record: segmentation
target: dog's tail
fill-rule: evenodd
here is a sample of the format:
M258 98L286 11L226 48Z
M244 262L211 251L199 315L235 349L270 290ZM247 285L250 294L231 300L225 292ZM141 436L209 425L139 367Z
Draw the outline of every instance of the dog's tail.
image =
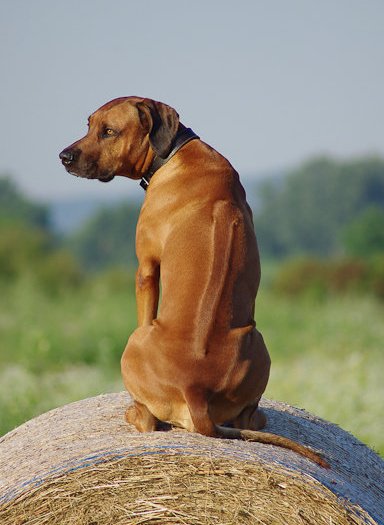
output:
M204 391L204 389L190 388L185 391L185 396L193 424L195 431L206 436L228 439L238 439L268 444L291 450L312 461L324 468L330 468L329 464L322 456L311 449L288 438L274 434L261 431L226 427L215 424L210 417L208 405Z
M229 428L220 426L216 426L218 437L229 439L239 439L273 445L291 450L312 461L324 468L330 468L329 464L322 456L311 449L288 438L271 433L260 431L246 430L234 428Z

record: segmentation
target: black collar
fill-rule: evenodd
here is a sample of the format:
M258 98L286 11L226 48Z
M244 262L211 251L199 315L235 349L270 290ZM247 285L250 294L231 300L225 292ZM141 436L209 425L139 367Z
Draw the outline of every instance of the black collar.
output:
M195 134L191 128L186 128L182 127L178 132L174 141L173 147L170 153L166 158L162 158L156 155L155 156L146 174L141 178L140 185L144 190L147 190L151 179L155 172L172 158L174 154L186 144L192 140L199 139L199 136Z

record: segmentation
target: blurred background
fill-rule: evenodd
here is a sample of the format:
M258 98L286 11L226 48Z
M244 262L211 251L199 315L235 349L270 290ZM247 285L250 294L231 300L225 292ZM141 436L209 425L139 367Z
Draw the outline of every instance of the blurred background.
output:
M379 0L325 0L318 2L305 0L186 1L70 0L65 2L0 0L0 67L2 72L0 115L0 435L26 420L53 407L96 394L123 389L118 362L127 339L136 324L134 289L135 256L134 247L135 224L144 194L137 183L123 178L107 184L70 177L59 163L58 154L65 147L85 134L88 115L111 98L129 95L147 96L176 107L183 122L229 159L240 174L253 212L262 258L262 283L257 302L257 325L263 333L272 357L272 376L265 396L299 406L342 426L375 449L384 454L383 398L384 284L384 3Z

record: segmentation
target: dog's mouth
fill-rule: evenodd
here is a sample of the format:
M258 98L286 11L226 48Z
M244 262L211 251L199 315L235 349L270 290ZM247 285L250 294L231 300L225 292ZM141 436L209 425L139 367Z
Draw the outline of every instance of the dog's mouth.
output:
M102 178L100 177L98 177L98 180L101 182L105 182L103 183L109 182L114 179L115 176L113 175L109 175Z
M79 178L83 178L91 180L98 180L101 182L109 182L114 179L115 175L109 172L99 173L97 169L97 166L92 163L86 166L82 169L76 169L73 165L73 163L62 159L62 163L66 170L69 174Z

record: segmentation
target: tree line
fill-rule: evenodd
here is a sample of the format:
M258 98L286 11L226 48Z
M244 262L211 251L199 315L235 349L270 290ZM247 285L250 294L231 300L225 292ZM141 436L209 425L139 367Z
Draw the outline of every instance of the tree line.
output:
M384 160L377 157L371 157L354 160L342 161L324 157L310 160L290 172L280 180L265 180L259 188L261 205L255 214L256 228L262 250L269 256L276 258L307 254L320 257L332 257L344 255L351 255L365 257L384 250Z
M384 159L377 157L369 157L350 160L339 160L327 157L311 159L278 178L267 178L247 190L257 194L257 205L254 210L254 221L262 256L269 259L310 258L318 260L351 257L367 260L384 254ZM9 177L2 176L0 180L0 280L12 280L25 271L52 287L76 285L82 278L84 271L97 270L118 266L126 268L135 266L135 229L140 207L139 203L123 203L99 210L75 232L60 237L52 226L49 207L28 198Z

